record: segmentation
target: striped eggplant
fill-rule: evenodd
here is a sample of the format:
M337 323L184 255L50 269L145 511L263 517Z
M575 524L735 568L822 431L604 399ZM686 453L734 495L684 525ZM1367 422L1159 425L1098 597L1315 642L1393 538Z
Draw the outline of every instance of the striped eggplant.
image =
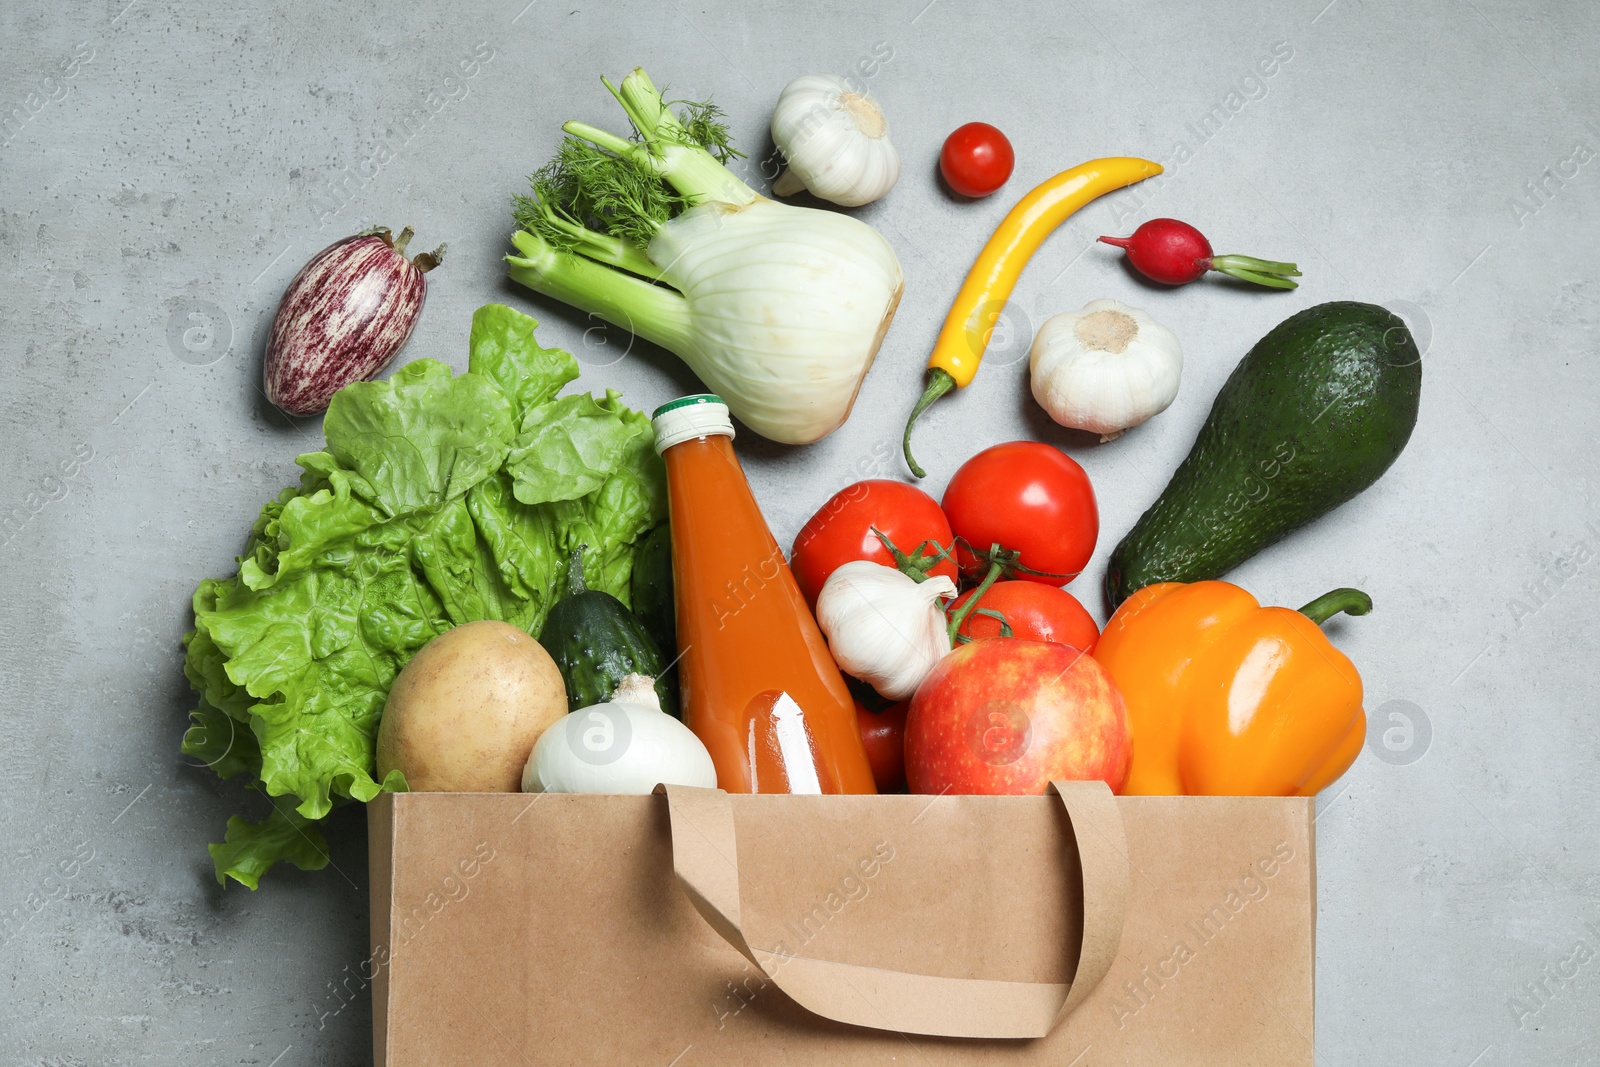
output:
M414 231L408 226L395 238L388 229L378 228L336 242L313 257L294 277L278 305L266 351L263 388L269 400L289 415L304 416L326 411L333 393L345 385L375 377L407 343L426 300L424 275L441 261L445 247L407 259L404 253Z

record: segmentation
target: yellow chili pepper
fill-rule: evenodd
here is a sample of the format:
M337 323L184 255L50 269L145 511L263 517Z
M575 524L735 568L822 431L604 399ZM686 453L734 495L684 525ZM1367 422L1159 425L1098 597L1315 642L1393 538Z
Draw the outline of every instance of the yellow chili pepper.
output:
M1247 591L1224 581L1189 583L1158 583L1144 587L1123 603L1108 622L1092 654L1118 685L1133 725L1134 755L1122 793L1133 795L1232 795L1313 796L1344 773L1362 750L1366 730L1361 679L1354 666L1322 633L1319 625L1337 613L1365 615L1373 605L1363 592L1346 588L1328 593L1297 611L1260 605Z
M1114 157L1092 160L1050 178L1029 192L1007 215L977 257L948 314L930 356L928 385L906 424L903 445L908 466L919 479L926 474L911 455L910 434L917 417L938 398L954 388L967 386L975 375L995 325L1023 269L1045 238L1071 215L1101 195L1162 173L1163 168L1155 162L1135 157Z

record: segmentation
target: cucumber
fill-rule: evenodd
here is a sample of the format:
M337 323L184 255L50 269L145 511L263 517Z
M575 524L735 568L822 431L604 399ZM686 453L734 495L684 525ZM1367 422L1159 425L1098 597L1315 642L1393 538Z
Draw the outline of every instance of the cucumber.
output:
M1380 477L1401 453L1415 427L1421 386L1421 357L1403 320L1378 305L1346 301L1322 304L1299 312L1274 328L1250 350L1223 386L1191 450L1161 494L1112 553L1106 579L1106 595L1113 609L1136 590L1159 581L1191 582L1219 577L1271 544L1357 495Z
M566 594L551 608L538 641L552 657L566 685L569 712L609 701L624 676L637 673L653 678L663 711L679 716L676 688L663 675L667 662L642 621L617 598L602 591L588 589L584 582L581 545L568 563Z
M633 611L643 622L665 655L671 659L677 652L670 527L667 523L662 523L648 533L636 552L631 580L631 596Z

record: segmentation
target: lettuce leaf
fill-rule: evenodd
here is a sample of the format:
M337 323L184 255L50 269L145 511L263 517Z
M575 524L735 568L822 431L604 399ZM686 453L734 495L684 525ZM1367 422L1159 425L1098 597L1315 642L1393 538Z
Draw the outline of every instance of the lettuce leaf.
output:
M492 304L480 308L474 316L469 347L469 371L494 381L522 412L537 408L557 396L562 388L580 376L576 359L564 350L540 348L534 337L535 320L506 306Z
M329 863L328 845L314 822L299 815L290 804L281 799L275 800L271 814L260 823L251 823L238 816L229 818L224 842L207 846L221 882L223 872L252 890L257 888L261 877L279 860L286 860L303 870L320 870Z
M583 544L591 585L628 600L633 557L642 536L665 518L665 478L646 416L623 407L617 394L557 396L579 373L571 354L536 344L533 319L502 305L488 305L474 315L468 372L454 376L446 364L418 359L383 382L357 383L336 393L324 422L326 449L300 456L301 482L266 504L255 523L235 577L201 581L193 599L195 629L186 640L185 672L200 698L182 752L223 777L244 777L273 800L272 814L259 823L232 818L223 844L210 846L217 877L253 887L279 859L313 870L327 863L327 849L315 823L340 804L406 788L398 772L376 779L375 737L388 691L400 669L431 638L463 622L497 618L538 635L573 551Z
M358 474L370 495L370 502L391 517L439 506L463 493L501 467L516 435L513 402L492 378L470 372L455 378L446 364L424 358L402 367L389 381L358 382L336 392L323 422L329 454L344 468Z

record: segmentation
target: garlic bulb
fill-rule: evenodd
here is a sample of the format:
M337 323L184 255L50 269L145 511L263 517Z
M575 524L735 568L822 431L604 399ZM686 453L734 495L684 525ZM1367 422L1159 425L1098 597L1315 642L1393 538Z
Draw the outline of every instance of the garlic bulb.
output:
M956 595L956 586L948 576L932 576L920 583L894 568L864 559L845 563L833 571L817 597L816 619L841 670L870 684L881 695L894 701L909 698L938 660L950 651L946 617L939 600Z
M773 186L774 196L788 196L807 188L815 196L841 206L853 207L873 202L887 193L898 179L901 160L890 140L887 120L872 97L854 90L847 79L824 74L797 77L781 93L771 121L772 138L789 165Z
M1175 335L1141 311L1110 299L1097 299L1086 304L1079 312L1058 314L1041 324L1030 352L1031 389L1035 399L1058 425L1100 433L1104 443L1166 409L1178 394L1182 365L1182 349Z

